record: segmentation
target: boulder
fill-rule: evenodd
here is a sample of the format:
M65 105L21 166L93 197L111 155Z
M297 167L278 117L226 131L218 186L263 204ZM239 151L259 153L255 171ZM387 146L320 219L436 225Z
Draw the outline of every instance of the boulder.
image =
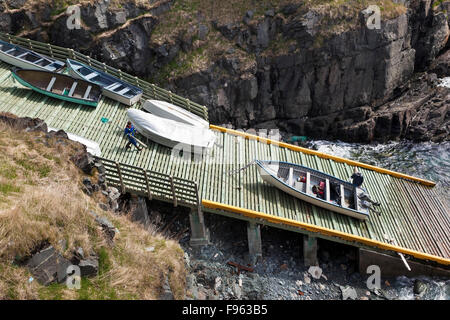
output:
M91 256L86 259L80 261L78 265L80 269L81 275L83 277L89 277L96 276L98 273L99 266L98 257L96 256Z
M73 163L80 169L85 173L91 175L93 169L95 165L95 161L93 156L87 152L86 148L84 145L81 150L75 154L70 158Z
M357 295L356 291L353 287L346 285L348 286L342 287L344 286L340 286L341 291L342 295L342 300L345 300L350 299L355 300L357 299Z
M91 211L88 212L94 217L96 222L102 227L102 229L107 236L108 238L108 240L112 241L113 240L117 229L115 227L107 218L98 216L95 212Z
M49 246L44 249L33 255L26 263L27 267L39 283L46 286L50 284L55 282L62 283L67 277L67 269L72 263L68 260L63 257L53 246Z

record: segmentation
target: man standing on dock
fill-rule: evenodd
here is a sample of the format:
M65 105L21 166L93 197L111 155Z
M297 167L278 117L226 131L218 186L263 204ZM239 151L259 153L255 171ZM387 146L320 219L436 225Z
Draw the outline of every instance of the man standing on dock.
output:
M134 138L136 131L135 127L134 127L130 121L128 121L127 125L124 131L129 141L128 142L126 146L126 149L129 149L131 146L132 143L140 152L142 149L142 147L138 146L136 139Z

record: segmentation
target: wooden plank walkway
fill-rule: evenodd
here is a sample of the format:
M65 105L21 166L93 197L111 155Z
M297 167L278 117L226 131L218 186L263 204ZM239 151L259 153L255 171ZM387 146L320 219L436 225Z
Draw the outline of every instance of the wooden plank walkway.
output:
M318 236L346 239L356 245L377 247L379 243L386 244L382 249L390 248L386 236L396 240L399 248L420 253L442 264L450 264L450 216L447 204L442 202L434 188L360 167L365 179L364 185L372 197L381 202L382 216L372 214L369 220L361 221L316 207L290 196L262 182L255 165L232 176L228 173L256 159L289 161L305 165L348 181L353 171L353 166L334 160L250 139L231 133L214 130L217 137L217 144L199 160L174 158L170 149L152 142L141 153L134 149L125 150L126 139L116 125L123 127L126 122L126 106L104 97L96 108L78 105L49 98L27 89L22 88L9 77L9 66L0 62L0 112L10 112L19 116L37 117L46 121L49 127L60 129L99 142L104 158L161 173L190 180L198 184L199 194L204 204L204 210L213 212L226 211L228 215L239 217L243 211L266 214L258 218L261 223L270 222L280 226L286 222L301 232L307 231L308 226L314 226ZM102 117L110 119L109 125L101 122ZM231 206L242 210L226 210ZM211 205L218 202L221 206Z

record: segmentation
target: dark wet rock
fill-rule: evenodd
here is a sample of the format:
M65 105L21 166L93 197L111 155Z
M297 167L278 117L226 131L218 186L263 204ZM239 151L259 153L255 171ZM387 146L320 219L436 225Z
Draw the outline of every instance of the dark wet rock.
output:
M98 216L95 212L91 211L88 212L94 217L96 222L101 226L103 231L109 240L111 241L113 240L117 229L115 227L107 218Z
M96 256L89 256L88 258L81 260L78 264L81 274L82 277L92 277L98 275L99 265L98 257Z
M86 151L86 147L82 145L82 150L81 150L75 154L70 158L73 163L85 173L91 175L93 169L95 165L95 161L93 156Z
M100 175L104 175L106 173L106 169L101 162L97 162L97 160L94 165L97 170L99 174Z

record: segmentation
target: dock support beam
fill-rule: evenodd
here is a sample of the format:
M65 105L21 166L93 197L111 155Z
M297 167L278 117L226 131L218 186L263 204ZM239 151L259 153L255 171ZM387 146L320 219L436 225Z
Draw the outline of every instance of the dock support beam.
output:
M303 238L303 251L304 265L307 266L314 266L318 265L317 252L318 247L317 242L317 238L312 236L304 235Z
M190 245L194 247L198 246L209 245L209 233L205 225L203 213L200 208L192 208L189 216L190 220L191 237L190 238Z
M248 238L249 256L250 262L252 265L256 264L257 260L262 257L262 247L261 236L260 225L256 223L252 222L247 222L247 234Z

